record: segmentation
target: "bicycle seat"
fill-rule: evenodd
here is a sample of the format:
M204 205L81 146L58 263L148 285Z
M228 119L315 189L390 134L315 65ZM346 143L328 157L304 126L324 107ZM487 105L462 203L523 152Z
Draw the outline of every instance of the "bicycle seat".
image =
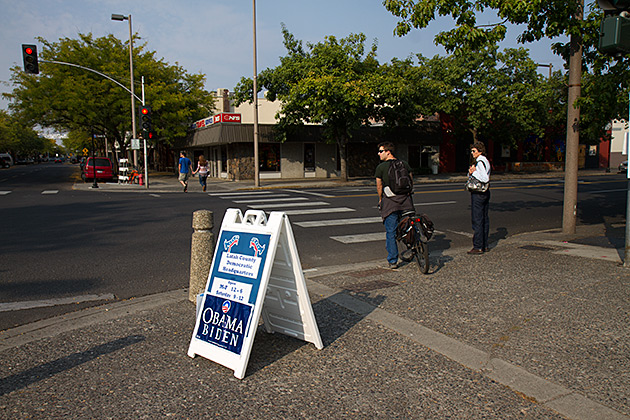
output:
M408 210L401 213L401 218L407 217L411 217L415 216L415 210Z

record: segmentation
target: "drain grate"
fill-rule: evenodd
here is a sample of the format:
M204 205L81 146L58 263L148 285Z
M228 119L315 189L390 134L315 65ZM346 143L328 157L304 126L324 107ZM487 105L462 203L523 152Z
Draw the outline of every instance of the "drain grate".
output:
M364 292L393 287L398 286L398 284L392 282L381 280L372 281L360 283L346 287L345 290L357 293Z
M535 245L525 245L520 247L522 249L536 251L551 251L556 250L553 248Z

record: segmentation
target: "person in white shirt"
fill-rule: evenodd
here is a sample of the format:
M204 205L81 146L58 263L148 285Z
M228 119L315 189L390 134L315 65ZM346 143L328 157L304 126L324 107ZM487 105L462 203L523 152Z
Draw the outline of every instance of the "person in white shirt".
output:
M473 233L473 247L467 254L482 254L488 251L489 221L488 215L489 211L490 189L484 192L470 192L471 196L471 217ZM471 153L475 163L469 167L469 174L484 183L489 183L490 179L490 163L485 155L486 151L484 143L476 142L471 146Z

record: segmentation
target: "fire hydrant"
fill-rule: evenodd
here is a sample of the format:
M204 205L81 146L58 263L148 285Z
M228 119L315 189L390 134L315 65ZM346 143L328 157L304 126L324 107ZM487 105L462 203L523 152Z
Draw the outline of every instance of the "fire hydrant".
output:
M144 185L143 180L143 174L139 174L138 177L139 185L142 186Z

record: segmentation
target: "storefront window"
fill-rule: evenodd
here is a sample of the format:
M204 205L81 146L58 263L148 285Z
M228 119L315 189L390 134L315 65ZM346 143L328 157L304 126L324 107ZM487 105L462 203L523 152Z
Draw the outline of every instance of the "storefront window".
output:
M264 143L259 145L259 159L260 171L267 171L280 172L280 144L275 144Z

